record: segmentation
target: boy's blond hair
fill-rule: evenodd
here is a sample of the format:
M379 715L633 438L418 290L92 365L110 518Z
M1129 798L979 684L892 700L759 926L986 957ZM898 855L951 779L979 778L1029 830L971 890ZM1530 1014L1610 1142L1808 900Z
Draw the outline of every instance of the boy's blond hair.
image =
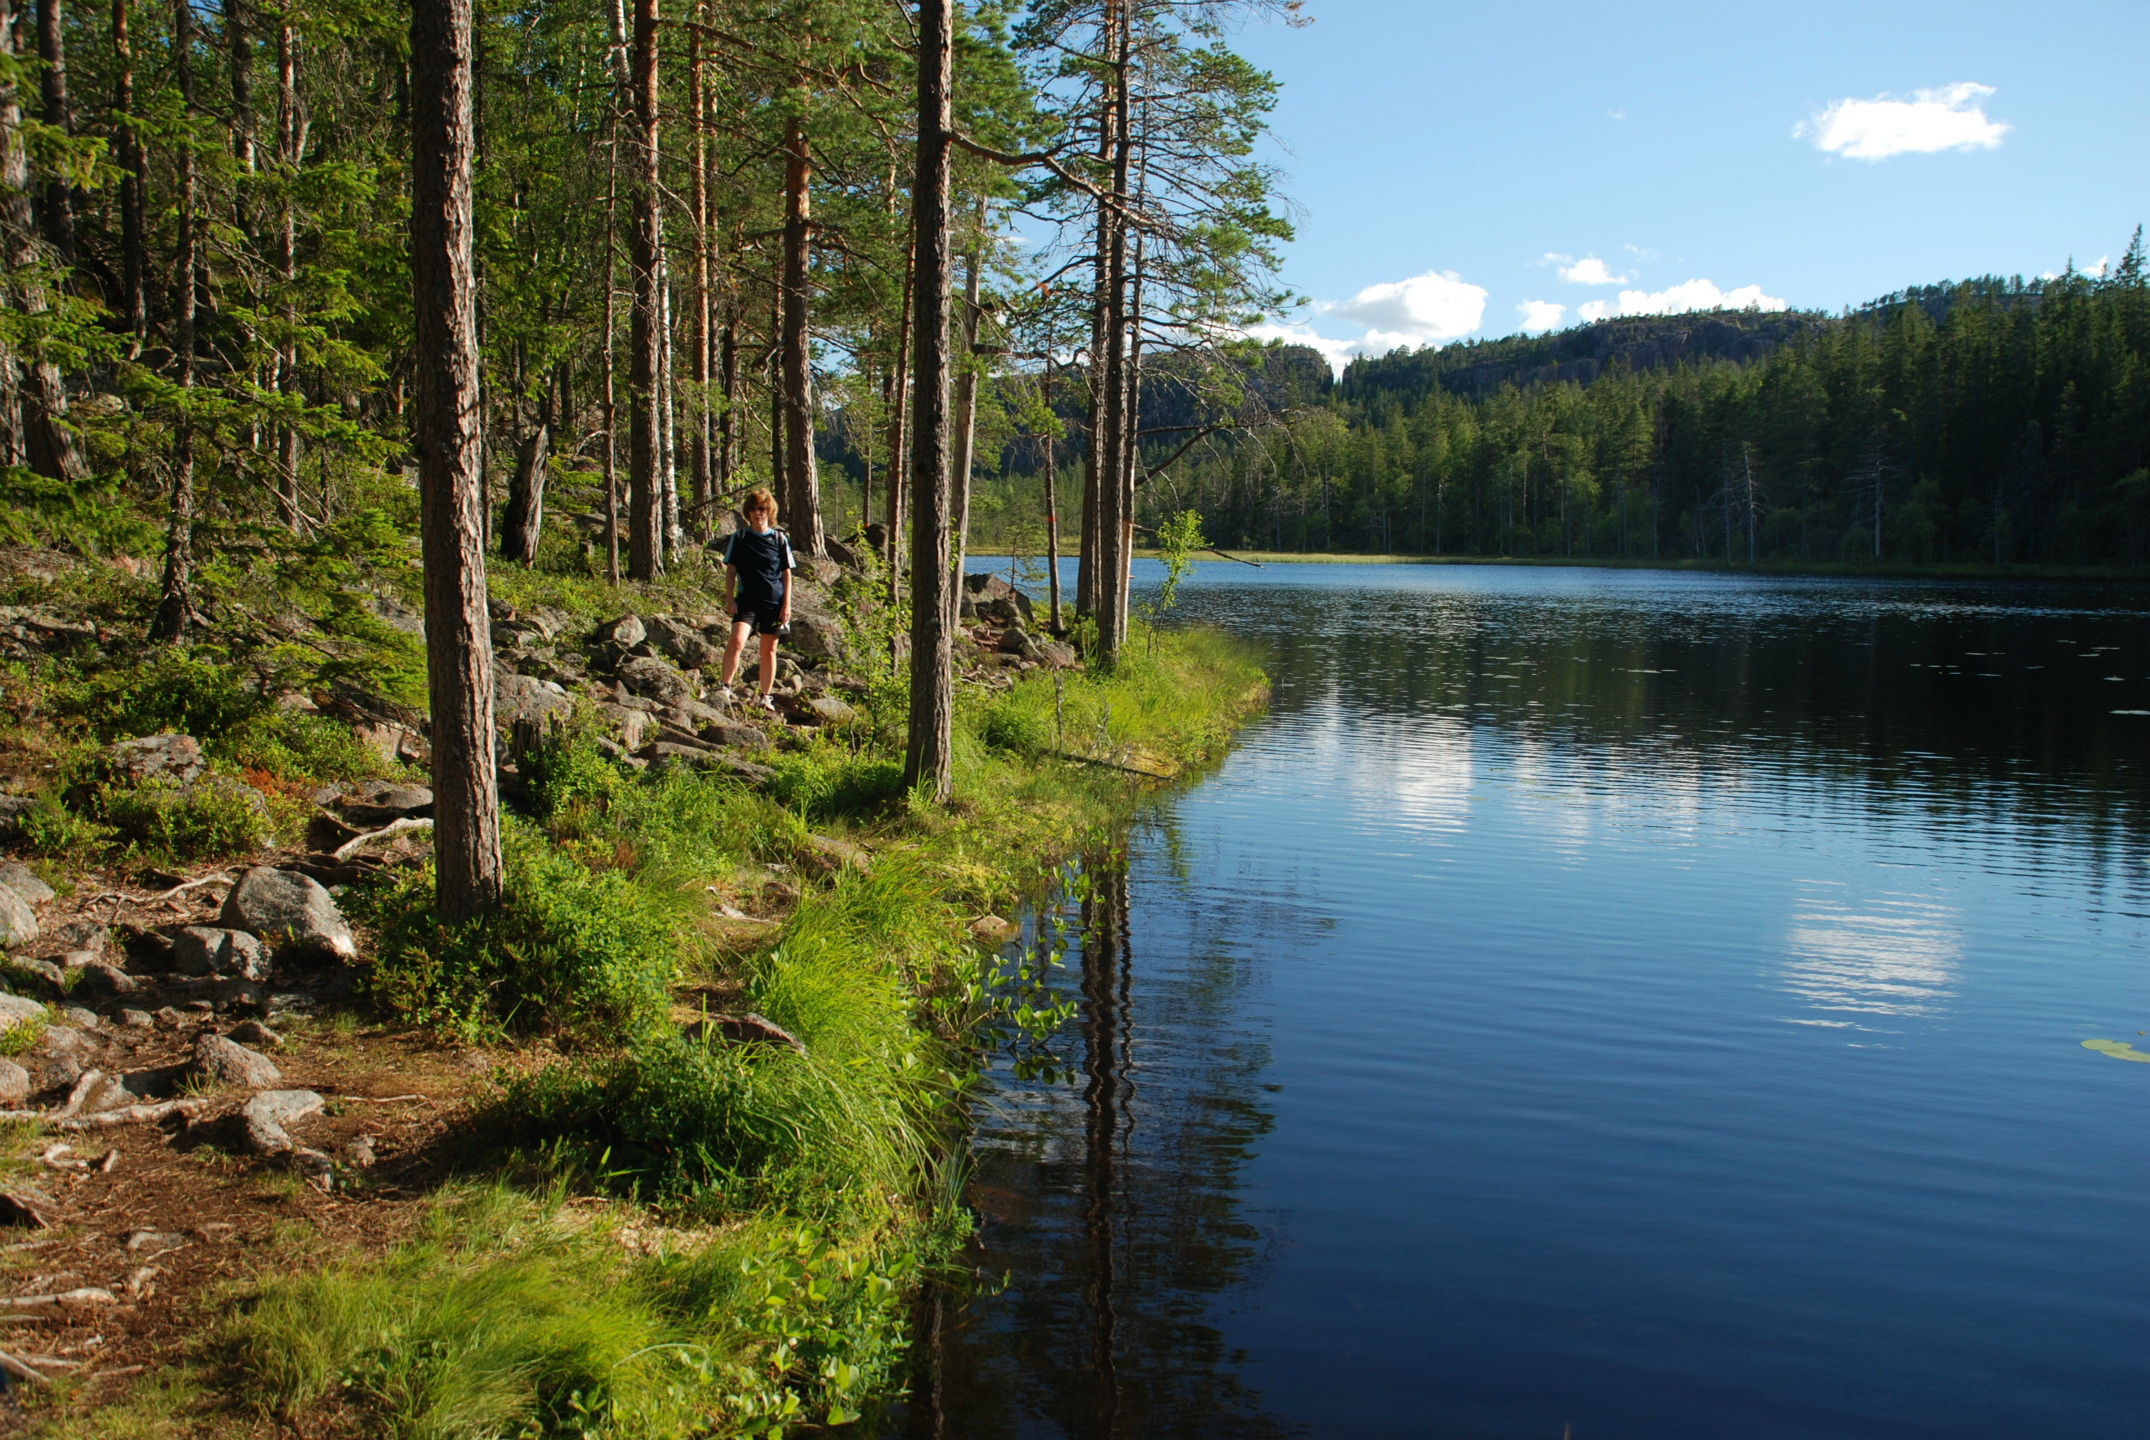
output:
M748 493L742 505L742 514L750 516L758 512L767 512L773 524L778 512L777 503L772 493L766 488L757 487Z

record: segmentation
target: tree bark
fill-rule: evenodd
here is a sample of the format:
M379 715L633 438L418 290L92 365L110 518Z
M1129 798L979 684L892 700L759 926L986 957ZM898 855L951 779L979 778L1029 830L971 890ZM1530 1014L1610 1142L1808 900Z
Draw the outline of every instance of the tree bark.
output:
M712 452L711 357L713 351L707 115L701 29L689 30L689 105L695 145L692 185L695 242L693 291L690 308L692 339L693 424L691 431L691 507L688 529L693 544L706 545L711 532L714 468ZM701 0L698 10L704 25L708 20L708 0Z
M529 565L535 563L542 534L543 507L549 452L565 379L566 362L562 362L548 378L533 431L519 445L501 529L501 550L504 557Z
M620 566L619 493L617 455L616 336L617 164L617 112L614 117L614 131L608 150L608 185L605 230L605 281L602 370L603 467L605 492L604 533L607 548L607 582L617 587L621 577Z
M661 501L661 562L668 563L678 556L682 535L677 479L675 362L673 292L668 255L661 248L658 255L660 312L659 383L659 412L660 431L659 486Z
M660 386L665 336L662 323L661 264L663 217L659 170L658 0L635 0L630 62L634 125L630 195L633 212L630 263L633 294L630 322L629 402L629 577L638 580L651 580L662 572L662 506L660 465L663 423Z
M1059 570L1060 556L1056 490L1055 441L1049 428L1045 433L1044 488L1050 613L1049 632L1057 637L1063 633L1062 610L1062 588ZM1049 426L1052 415L1052 357L1047 353L1042 377L1043 405Z
M916 243L913 239L905 268L905 283L899 321L890 410L890 435L884 544L886 548L888 600L892 607L900 602L903 570L903 554L900 542L906 492L905 476L909 465L905 444L911 366L917 272L916 263Z
M287 334L279 347L276 384L281 395L295 396L299 390L298 349L294 333L297 325L296 213L291 191L296 182L304 143L304 127L297 85L300 39L287 16L278 31L278 114L277 155L283 187L280 209L278 260L285 293L283 310ZM281 428L279 450L280 501L288 524L295 532L301 525L299 498L300 437L296 426L287 424Z
M1129 192L1128 95L1130 31L1124 0L1113 0L1116 41L1112 87L1112 179L1105 249L1103 350L1099 378L1104 394L1093 444L1098 456L1097 563L1093 599L1098 625L1098 653L1107 666L1114 660L1125 637L1125 615L1120 603L1126 569L1125 527L1129 518L1125 505L1126 348L1127 200Z
M78 484L86 472L65 423L67 408L62 377L56 364L33 354L17 356L10 351L0 356L0 386L10 393L0 404L0 422L11 430L0 442L0 452L48 477ZM11 83L0 87L0 244L7 266L16 272L0 300L31 316L45 314L50 307L44 280L36 271L43 258L30 201L30 179L20 99ZM0 0L0 56L15 57L23 14L20 0Z
M952 795L952 628L947 619L947 593L952 580L949 565L949 333L947 311L952 275L949 232L952 63L952 0L920 0L918 11L918 112L914 206L917 331L917 377L912 412L911 460L913 503L910 708L905 773L906 786L944 804Z
M252 92L253 66L253 40L250 32L251 6L246 0L224 0L223 13L232 103L230 142L234 158L246 172L256 170L256 126Z
M115 151L121 175L119 190L122 236L122 294L116 307L131 337L130 356L138 355L147 335L146 289L146 243L144 225L146 161L139 137L130 119L133 109L133 58L129 28L128 0L112 0L111 31L115 68L112 106L115 113Z
M811 221L809 145L801 117L793 115L786 125L786 209L782 292L782 380L786 458L784 480L785 527L797 552L818 557L826 553L819 499L815 449L809 326Z
M948 622L952 631L960 626L975 435L975 420L978 379L975 351L978 328L986 205L982 198L979 207L979 231L966 258L964 305L960 322L963 336L962 373L958 380L951 466L951 571L953 578L948 599Z
M170 641L180 638L197 617L192 588L193 471L194 463L190 399L195 380L197 233L197 158L191 142L181 139L172 343L180 400L173 433L172 500L159 606L152 620L151 638ZM173 49L183 108L190 117L194 106L191 57L193 39L191 0L175 0Z
M72 136L72 115L67 91L62 0L38 0L39 53L44 65L40 81L44 123ZM62 261L72 266L75 258L75 243L72 188L63 177L56 175L48 180L45 191L43 225L46 239Z
M494 741L492 660L483 547L484 511L472 203L473 126L472 119L473 56L471 0L414 0L411 31L414 180L412 223L416 372L414 439L419 468L435 820L436 908L441 921L451 925L491 912L501 903L503 879Z
M720 378L724 401L723 411L719 417L714 480L715 492L720 495L730 489L737 466L738 417L740 372L738 363L740 318L735 295L726 305L726 321L721 343ZM705 522L705 533L713 533L716 521L715 505Z

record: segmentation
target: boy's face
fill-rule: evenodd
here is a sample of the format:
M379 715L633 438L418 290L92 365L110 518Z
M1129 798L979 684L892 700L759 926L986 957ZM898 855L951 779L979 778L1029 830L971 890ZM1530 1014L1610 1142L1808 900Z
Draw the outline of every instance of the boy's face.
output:
M750 526L758 532L770 529L773 525L774 513L766 509L755 509L747 512L746 517Z

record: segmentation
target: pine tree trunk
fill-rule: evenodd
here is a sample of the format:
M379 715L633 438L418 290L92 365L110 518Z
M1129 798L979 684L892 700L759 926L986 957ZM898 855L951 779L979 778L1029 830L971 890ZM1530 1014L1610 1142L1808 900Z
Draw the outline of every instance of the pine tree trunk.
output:
M1044 489L1050 613L1049 632L1057 638L1063 633L1062 608L1062 589L1059 568L1060 559L1055 443L1049 428L1045 434ZM1049 344L1042 377L1044 411L1049 423L1052 416L1052 361Z
M914 188L917 372L911 427L911 488L913 493L911 675L905 782L937 803L946 803L952 792L952 629L947 619L947 594L952 578L949 566L949 332L947 311L952 275L949 226L952 63L952 0L920 0L918 11L918 118Z
M533 430L519 446L501 529L501 550L504 557L529 565L536 562L542 531L544 494L549 453L558 405L558 395L565 367L564 363L548 380Z
M146 242L144 224L146 161L137 131L127 118L134 107L132 51L127 0L111 0L111 34L114 56L115 153L120 171L119 199L122 235L122 291L117 309L131 339L130 356L138 354L147 334L146 286Z
M1105 397L1093 442L1098 453L1097 566L1093 600L1098 624L1098 655L1109 666L1125 638L1124 586L1128 560L1125 456L1127 315L1126 311L1129 172L1128 98L1130 29L1123 0L1113 0L1116 19L1112 111L1113 147L1110 222L1106 228L1104 306L1105 319L1100 380Z
M662 322L661 271L663 220L659 170L658 0L635 0L630 60L634 126L630 191L633 214L630 262L633 293L630 322L629 405L629 522L628 573L632 579L651 580L662 572L662 506L660 464L663 427L660 386L665 338Z
M285 289L284 314L287 330L295 330L297 323L296 211L290 191L296 183L304 140L297 80L300 41L297 31L286 19L278 31L278 160L285 192L280 207L278 264ZM296 427L288 424L281 428L279 451L280 500L288 525L295 531L301 528L299 497L300 436ZM299 389L297 340L287 337L279 349L277 375L278 392L295 397Z
M667 564L676 559L681 545L682 533L677 478L675 361L673 295L668 253L659 250L660 333L659 411L660 433L661 559Z
M602 457L605 492L603 524L607 555L607 582L617 587L620 581L619 491L617 457L616 332L617 168L617 115L608 155L608 185L605 227L605 279L602 369L602 419L604 427Z
M70 135L74 132L67 90L62 0L38 0L39 53L45 67L40 80L44 124ZM72 188L63 178L54 175L46 184L42 226L47 240L61 260L71 265L75 258L75 243Z
M714 469L712 452L711 355L713 350L707 116L700 28L689 31L689 104L695 147L692 183L695 270L691 304L692 340L693 423L691 433L691 507L688 529L692 544L705 545L711 532ZM702 23L708 23L708 0L702 0L699 10Z
M726 322L721 341L720 366L720 382L723 393L723 411L719 417L714 483L716 493L721 496L731 488L738 461L738 420L740 399L739 336L740 319L736 296L726 304ZM713 533L717 519L714 504L705 526Z
M454 924L491 912L501 903L503 877L494 742L492 658L485 575L472 180L473 149L471 0L414 0L411 39L414 181L411 229L416 330L414 443L419 470L435 819L436 909L443 923Z
M786 454L783 501L785 527L797 552L817 557L826 553L819 501L810 359L810 155L802 119L795 115L786 122L786 207L782 291L782 384Z
M224 0L223 14L232 102L229 132L233 156L243 170L251 172L256 168L256 127L252 93L253 65L253 43L250 31L251 5L245 0Z
M0 449L43 475L75 484L84 478L84 468L65 424L66 396L57 364L36 356L7 353L0 360L0 383L11 392L0 408L12 432L0 442ZM20 100L12 83L0 84L0 245L7 266L17 272L0 297L0 302L33 316L46 313L50 307L43 279L32 272L43 258L30 199L31 184ZM23 14L18 0L0 0L0 58L15 59Z
M916 284L916 243L914 238L907 255L890 405L890 433L884 542L887 567L887 597L891 606L900 603L903 568L903 554L900 542L906 492L905 476L909 468L905 440L912 361Z
M953 631L960 626L966 553L972 466L974 455L976 402L978 383L975 350L978 328L985 207L981 201L979 237L967 256L964 304L961 320L963 340L963 369L957 384L951 467L951 570L953 578L948 601L948 623Z
M173 429L172 498L160 602L152 621L151 638L170 641L181 637L197 617L192 591L193 443L190 403L195 378L197 234L197 158L191 142L181 140L172 344L180 401ZM174 42L175 66L185 114L193 115L191 0L174 0Z

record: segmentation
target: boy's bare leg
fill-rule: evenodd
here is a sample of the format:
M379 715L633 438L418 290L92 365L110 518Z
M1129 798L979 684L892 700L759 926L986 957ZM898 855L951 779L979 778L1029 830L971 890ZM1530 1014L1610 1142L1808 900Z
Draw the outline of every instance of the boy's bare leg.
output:
M751 621L735 621L733 626L724 657L721 684L728 689L735 679L747 637L754 628Z
M760 695L767 696L771 694L775 678L776 661L775 656L778 637L774 635L761 635L760 640L759 675Z

